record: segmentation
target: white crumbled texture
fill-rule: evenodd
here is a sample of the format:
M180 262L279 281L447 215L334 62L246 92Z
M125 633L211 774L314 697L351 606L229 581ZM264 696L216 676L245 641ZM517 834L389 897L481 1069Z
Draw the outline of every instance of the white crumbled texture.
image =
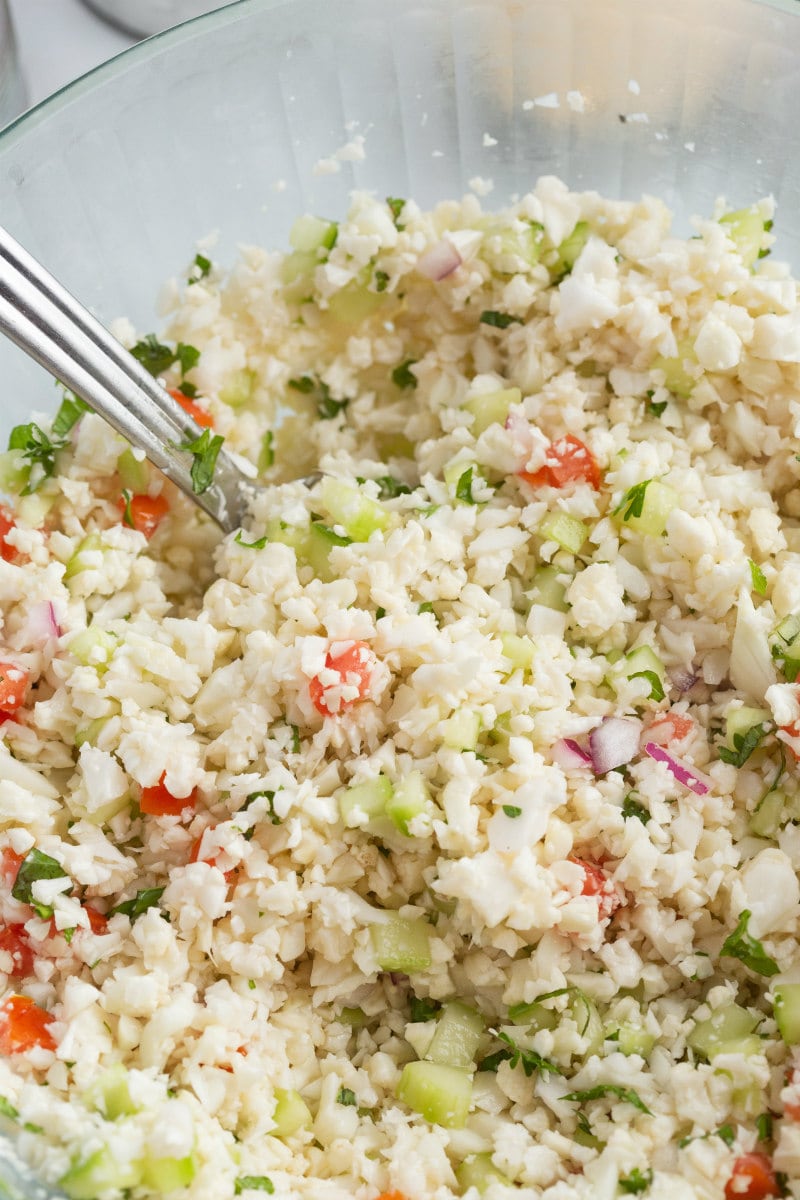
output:
M234 266L164 290L165 342L196 346L201 359L186 375L226 444L262 481L240 535L224 537L190 505L90 413L72 428L52 479L18 499L0 559L0 710L18 709L0 724L0 1096L18 1112L18 1149L48 1183L93 1200L151 1200L177 1179L187 1200L232 1200L253 1176L294 1200L367 1200L397 1190L410 1200L451 1200L465 1193L464 1160L497 1171L486 1200L614 1200L646 1182L648 1200L723 1200L740 1155L762 1149L800 1197L800 1061L778 1032L773 996L798 981L800 689L792 618L800 616L799 315L796 284L768 249L769 199L726 222L722 204L681 241L660 201L611 202L546 176L504 213L482 212L488 179L431 212L359 192L323 243L289 258L247 246ZM443 1054L436 1006L458 999L481 1018L474 1067L445 1048L471 1101L462 1129L438 1124L398 1097L405 1065ZM8 1049L11 992L53 1018L37 1047ZM124 486L168 505L151 539L124 521ZM592 768L590 734L609 716L617 723L619 766L601 775ZM353 127L318 173L363 160L367 142ZM573 91L525 100L522 108L585 110L592 98ZM426 252L446 239L461 263L433 281ZM706 1021L738 1027L716 1055ZM774 1114L773 1142L758 1142L759 1113ZM163 370L166 387L182 383L176 363ZM131 347L138 332L119 321L116 333Z

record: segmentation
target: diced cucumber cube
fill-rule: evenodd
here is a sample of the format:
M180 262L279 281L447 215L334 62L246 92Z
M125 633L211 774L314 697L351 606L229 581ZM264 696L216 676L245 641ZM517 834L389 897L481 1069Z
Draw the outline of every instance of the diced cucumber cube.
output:
M418 771L414 771L399 782L385 804L386 815L392 820L401 833L408 835L410 822L425 814L433 814L434 807L431 795L423 775Z
M575 1023L579 1033L586 1043L583 1053L584 1059L600 1052L605 1042L605 1031L596 1006L592 1000L582 992L578 992L570 997L569 1003L566 1011Z
M468 398L463 406L464 410L472 414L471 432L476 439L492 424L503 424L506 420L510 407L521 402L521 392L519 388L510 388L477 394Z
M5 492L17 494L26 486L30 473L30 468L27 464L22 450L11 450L0 453L0 492Z
M782 619L774 631L773 640L780 649L782 655L787 653L797 645L800 645L800 614L793 613Z
M513 1182L493 1165L491 1154L487 1152L480 1152L470 1156L455 1168L455 1176L462 1193L473 1187L482 1195L491 1184L496 1182L509 1186Z
M510 634L502 634L501 639L504 657L510 661L513 669L518 669L524 672L532 669L535 653L535 646L529 637Z
M257 380L256 373L248 368L243 368L235 371L230 375L219 392L219 399L228 406L235 409L241 408L251 401Z
M572 270L589 237L590 231L587 221L579 221L568 236L558 246L556 252L556 261L551 269L556 278Z
M624 685L623 682L647 672L654 674L661 684L661 690L665 692L666 674L666 668L661 660L649 646L643 646L629 652L617 661L613 670L610 674L609 681L618 693ZM653 682L649 681L651 691Z
M91 626L73 635L69 640L66 648L83 666L93 666L101 675L105 672L119 643L115 635L105 630Z
M117 469L122 487L136 495L147 493L149 482L149 472L147 460L143 458L139 459L134 453L132 449L128 448L120 454L117 460Z
M678 339L678 352L676 356L670 357L659 356L653 361L651 369L659 371L663 373L664 386L675 395L682 398L688 398L692 393L695 383L695 379L686 368L698 364L692 338Z
M466 1122L472 1097L472 1075L468 1071L442 1064L424 1061L416 1061L407 1064L403 1069L397 1091L398 1099L431 1123L454 1129L463 1128Z
M561 612L567 612L569 607L566 598L566 585L560 581L563 574L557 567L546 566L538 569L534 578L533 587L530 594L530 598L533 603Z
M87 743L92 746L96 745L98 739L103 729L110 719L109 717L100 717L92 720L85 726L80 727L75 731L74 742L75 746L79 749L82 744Z
M583 545L588 535L589 530L585 523L562 512L555 512L547 515L539 527L538 532L543 541L555 541L564 549L573 554L577 554Z
M338 799L341 818L347 828L362 827L386 813L387 802L391 799L393 790L391 781L385 776L379 775L375 779L352 786L339 793Z
M367 541L374 532L388 529L391 519L389 512L378 502L362 494L359 490L327 476L321 483L320 501L333 523L342 526L349 537L358 542Z
M336 546L348 544L349 539L341 537L328 527L318 522L313 522L307 532L304 545L296 551L299 557L304 557L313 570L316 577L323 582L332 582L336 577L330 562L330 551Z
M16 503L17 524L33 528L38 528L42 526L48 513L55 503L57 498L54 493L49 494L41 491L34 494L20 496Z
M749 208L739 210L725 214L718 222L724 227L727 234L735 244L744 265L752 267L755 263L769 247L769 239L765 236L768 232L768 224L760 212L758 206L754 205Z
M372 290L367 286L371 277L368 273L366 279L360 277L350 282L342 289L330 296L328 303L328 310L334 319L344 325L358 325L374 314L384 303L384 295Z
M433 1037L425 1057L428 1061L453 1067L465 1069L473 1065L480 1042L485 1030L485 1021L479 1013L458 1001L452 1001L445 1004L437 1021Z
M731 749L735 749L734 738L739 734L742 738L755 726L772 721L772 715L769 710L743 705L737 708L730 709L726 715L726 735L728 743Z
M543 243L544 232L541 223L519 221L510 226L499 222L495 219L490 219L479 224L480 229L485 227L485 233L481 248L481 256L493 270L501 274L514 274L520 270L520 262L533 267L539 260Z
M287 1138L302 1129L309 1129L313 1123L313 1117L308 1107L299 1092L293 1089L274 1088L275 1108L273 1114L274 1127L271 1133L280 1138Z
M142 1178L141 1164L132 1162L117 1164L107 1147L102 1147L85 1161L74 1166L63 1176L59 1183L60 1187L71 1200L95 1200L98 1195L111 1191L120 1191L138 1186Z
M100 569L102 565L102 558L105 548L100 535L96 533L90 533L80 542L75 551L66 564L64 578L68 580L88 569Z
M298 218L293 224L289 234L289 242L293 249L300 252L308 253L318 250L329 250L333 248L337 236L338 228L335 222L330 222L311 215L306 215Z
M441 726L443 743L449 748L464 751L475 750L477 746L481 728L480 714L468 709L459 709L453 713L451 717L444 721Z
M321 260L315 249L311 251L298 251L285 255L280 264L279 273L281 281L290 293L290 299L302 299L304 290L310 291L313 286L313 274Z
M646 1059L655 1045L656 1038L640 1026L630 1025L621 1025L618 1031L617 1047L624 1055L639 1055Z
M759 1021L742 1007L732 1003L720 1007L714 1011L710 1017L697 1023L688 1036L687 1043L692 1049L711 1061L720 1054L741 1052L746 1054L757 1053L761 1045L760 1039L751 1037Z
M785 818L784 810L786 801L785 793L776 789L767 793L762 799L753 813L749 822L750 831L758 837L773 838L777 835Z
M783 983L776 986L774 992L774 1016L781 1036L788 1045L800 1045L800 983Z
M430 928L425 920L417 918L405 918L392 913L386 922L372 925L370 931L372 946L380 970L403 972L411 975L424 970L431 966L430 935Z
M526 1025L529 1031L537 1032L542 1029L553 1030L559 1024L560 1016L558 1012L536 1001L530 1003L515 1005L509 1011L509 1019L516 1025Z
M337 1020L341 1023L355 1030L363 1028L367 1020L366 1015L362 1009L357 1007L343 1007L338 1015Z
M679 506L679 498L674 489L654 478L648 482L642 499L641 510L637 515L631 511L629 505L616 515L620 524L648 536L660 537L665 531L668 518L672 511Z
M142 1181L144 1185L159 1193L165 1194L187 1187L192 1181L196 1173L197 1165L194 1153L179 1159L171 1157L156 1158L146 1157L142 1163Z
M85 1096L86 1101L90 1106L103 1114L107 1120L113 1121L122 1116L135 1114L138 1110L130 1096L128 1071L122 1063L116 1063L97 1077L86 1091Z

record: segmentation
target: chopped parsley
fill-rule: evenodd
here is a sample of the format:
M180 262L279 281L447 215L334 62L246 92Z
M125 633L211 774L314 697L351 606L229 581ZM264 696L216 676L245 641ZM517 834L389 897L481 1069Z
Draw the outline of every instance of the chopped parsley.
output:
M268 538L266 535L252 542L247 542L243 540L243 530L239 529L234 539L236 543L244 548L260 550L264 548L268 542Z
M224 440L221 435L212 435L210 429L205 428L200 436L181 445L179 448L191 452L193 459L191 470L192 487L195 494L200 495L207 491L213 482L217 459Z
M341 1087L338 1092L337 1097L337 1103L344 1106L357 1106L357 1098L353 1090L345 1087Z
M275 1190L274 1184L268 1176L242 1176L235 1179L234 1184L234 1189L235 1195L240 1195L243 1191L250 1190L259 1190L267 1192L269 1194L273 1194Z
M375 480L379 487L379 495L381 500L391 499L403 494L410 494L412 490L410 486L390 475L385 475Z
M0 1115L7 1118L14 1120L18 1118L19 1114L18 1110L13 1106L7 1098L0 1096Z
M11 893L14 899L32 906L41 919L49 919L54 914L52 906L39 903L33 896L33 884L40 880L47 880L68 877L60 863L50 856L34 848L29 852L20 865Z
M419 360L413 359L408 359L392 370L391 377L393 382L399 389L413 389L417 387L417 379L410 369Z
M157 906L166 887L156 887L139 890L134 897L123 902L111 909L111 914L121 913L128 916L132 922L153 906Z
M64 397L52 425L52 434L59 438L63 438L74 426L84 413L90 411L90 406L71 392L65 391Z
M336 400L331 397L329 386L319 378L307 375L289 380L289 387L314 399L319 417L323 419L333 419L345 410L349 403L349 399Z
M261 791L255 791L247 795L244 809L248 808L255 800L262 797L266 798L268 806L267 816L273 826L282 824L282 818L275 812L274 803L275 792L270 790L263 790Z
M456 499L469 504L476 504L472 494L473 474L473 467L469 466L460 476L457 481L455 493Z
M388 273L382 270L376 270L374 275L376 292L381 293L385 291L388 285L390 277Z
M639 1168L635 1168L629 1175L619 1178L619 1186L622 1192L626 1194L637 1195L647 1190L652 1182L653 1178L653 1173L652 1168L643 1173Z
M724 746L718 746L718 757L725 763L738 767L742 767L746 761L767 735L768 731L762 723L753 726L744 733L735 733L733 737L734 749Z
M437 1015L442 1005L437 1001L427 998L419 998L415 996L411 996L409 1000L410 1016L412 1022L422 1022L429 1021Z
M164 344L159 342L154 334L149 334L133 346L130 352L150 374L156 377L162 374L175 363L180 363L182 375L186 373L199 362L200 352L196 347L179 342L174 350Z
M744 965L757 974L768 977L777 974L779 970L778 964L766 953L761 942L751 936L747 931L751 914L750 910L743 910L739 917L736 928L725 940L720 951L720 957L733 957L739 959Z
M129 489L123 489L122 494L122 498L124 502L123 519L124 524L135 529L135 523L133 517L131 505L133 494Z
M725 1123L716 1130L700 1135L688 1135L679 1140L678 1144L679 1148L683 1148L687 1145L696 1140L706 1140L711 1137L719 1137L729 1148L733 1146L736 1136L734 1128L729 1124Z
M31 468L27 484L21 494L25 496L34 493L49 478L55 474L56 456L67 444L66 436L52 438L35 423L14 426L9 437L8 450L21 450L23 458L27 459Z
M386 610L382 607L377 607L375 613L375 621L379 620L386 616Z
M259 472L263 472L274 465L275 460L274 441L274 436L272 431L268 430L264 435L261 446L257 465Z
M750 569L753 592L761 596L765 596L767 589L767 580L760 566L751 559L748 559Z
M589 1089L572 1092L560 1097L565 1101L584 1103L610 1095L630 1104L638 1110L648 1115L652 1115L651 1111L644 1103L634 1089L612 1084L604 1085L600 1084Z
M638 518L642 516L646 491L653 479L648 479L633 486L626 492L618 506L613 510L615 514L623 510L623 520L627 521L632 518Z
M629 793L625 798L621 810L622 819L639 819L643 824L647 824L651 817L649 810L638 802L634 797L634 793Z
M494 328L505 329L514 323L518 323L522 324L522 318L505 313L493 310L485 310L480 314L479 322Z
M650 685L650 689L649 699L659 702L665 698L665 692L662 681L656 672L649 670L643 670L630 674L629 679L644 678Z
M420 603L417 610L420 615L427 613L433 614L434 610L433 603L429 601L424 602Z
M300 753L301 746L299 728L296 724L288 724L292 735L291 746L291 752L295 754Z
M404 226L400 224L399 219L406 202L403 198L387 197L386 202L392 216L395 225L398 230L402 230Z
M503 813L509 818L518 818L522 813L522 808L514 805L503 805L502 808Z
M530 1077L537 1071L562 1075L563 1071L558 1065L540 1055L536 1051L520 1047L508 1034L502 1032L497 1035L499 1040L506 1044L504 1048L485 1058L480 1065L480 1070L489 1071L496 1071L501 1063L507 1061L512 1069L521 1066L526 1077Z
M646 410L647 414L656 418L660 418L663 414L667 407L668 401L653 402L650 398L646 405ZM652 396L652 392L647 395Z
M763 1112L756 1118L756 1128L758 1140L763 1142L767 1142L771 1140L773 1135L773 1118L771 1113L767 1112Z
M188 281L190 285L207 277L211 271L212 265L212 261L202 254L197 253L193 261L192 270Z

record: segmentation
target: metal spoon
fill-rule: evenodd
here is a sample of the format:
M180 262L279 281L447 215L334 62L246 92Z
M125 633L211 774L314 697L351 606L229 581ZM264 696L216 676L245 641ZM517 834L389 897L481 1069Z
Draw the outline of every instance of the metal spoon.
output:
M106 420L228 533L240 527L247 509L248 487L252 495L252 483L222 447L218 455L211 485L198 495L190 474L195 457L185 444L198 438L203 431L146 369L32 256L0 226L0 330Z

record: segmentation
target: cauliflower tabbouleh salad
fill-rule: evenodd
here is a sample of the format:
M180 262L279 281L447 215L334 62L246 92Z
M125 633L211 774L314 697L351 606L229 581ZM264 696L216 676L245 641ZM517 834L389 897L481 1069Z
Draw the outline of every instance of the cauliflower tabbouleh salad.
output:
M172 296L164 339L116 330L203 428L192 448L203 487L220 442L254 463L263 483L244 530L227 538L70 394L54 418L15 428L2 461L0 840L2 876L0 1110L25 1160L74 1200L180 1195L199 1200L265 1193L318 1200L449 1200L450 1196L747 1200L800 1192L800 806L797 777L800 754L800 305L789 271L769 257L771 204L716 214L679 241L661 202L613 203L545 178L510 210L486 216L473 196L423 213L413 202L356 195L342 223L301 217L286 256L248 247L227 277L203 252Z

